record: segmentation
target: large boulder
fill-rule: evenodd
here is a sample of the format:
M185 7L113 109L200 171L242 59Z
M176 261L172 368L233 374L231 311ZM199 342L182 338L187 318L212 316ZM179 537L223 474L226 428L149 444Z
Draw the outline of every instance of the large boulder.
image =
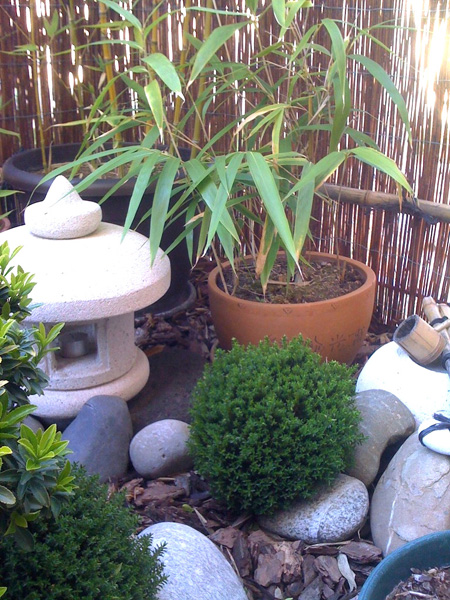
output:
M69 441L68 448L73 451L68 457L70 461L82 464L89 475L98 474L102 482L124 476L127 470L129 461L128 453L129 445L132 435L132 426L130 416L126 402L117 396L96 396L86 402L73 422L64 431L61 438Z
M447 372L439 367L428 368L420 365L410 358L407 352L393 341L380 347L369 359L359 375L356 386L356 391L361 392L365 390L380 389L388 391L393 394L410 409L415 418L417 426L432 415L435 411L445 407L449 388L449 378Z
M165 543L166 547L161 559L164 564L164 574L169 578L157 595L159 600L247 600L246 594L240 581L230 565L217 547L205 536L191 527L179 523L163 522L150 526L138 535L152 535L152 547L158 547Z
M165 419L151 424L145 427L135 435L130 444L130 456L134 469L144 478L155 478L163 476L169 476L190 469L194 463L188 452L187 443L189 436L189 425L181 421L173 419Z
M362 482L352 477L340 474L331 486L322 486L314 497L296 502L286 509L280 509L270 516L263 516L258 518L259 524L264 528L278 535L294 540L302 540L309 544L338 542L350 538L365 522L369 508L369 501L367 489Z
M360 431L365 437L364 441L355 448L354 465L346 472L351 476L357 478L367 486L373 482L379 471L381 457L386 448L406 439L415 430L415 419L411 412L396 396L384 390L373 389L360 392L356 394L355 399L356 405L361 414L362 420L360 424Z
M450 529L450 458L434 452L422 446L415 432L406 441L392 459L377 485L372 500L370 518L373 541L386 555L408 542L429 533Z

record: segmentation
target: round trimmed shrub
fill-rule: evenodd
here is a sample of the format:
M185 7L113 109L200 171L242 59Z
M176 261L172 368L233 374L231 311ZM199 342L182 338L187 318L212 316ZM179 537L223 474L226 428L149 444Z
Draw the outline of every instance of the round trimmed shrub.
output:
M308 344L299 337L289 342L285 340L279 345L270 343L267 338L257 346L242 347L235 341L230 352L217 351L215 363L206 366L204 375L194 390L189 447L193 456L196 470L209 481L212 493L232 511L246 510L258 514L268 514L279 508L286 506L298 497L306 498L312 495L320 484L329 483L350 464L356 443L362 439L358 427L360 415L354 404L355 383L352 377L352 369L336 362L322 363L319 356L311 350Z
M41 519L33 523L35 543L32 551L24 552L9 535L0 539L0 583L7 587L6 599L39 600L156 600L157 590L164 584L163 567L160 557L163 552L162 546L152 551L150 535L138 538L134 535L138 526L138 516L125 506L124 493L114 493L109 498L107 485L100 485L96 476L88 476L79 468L75 468L77 489L63 507L57 520Z

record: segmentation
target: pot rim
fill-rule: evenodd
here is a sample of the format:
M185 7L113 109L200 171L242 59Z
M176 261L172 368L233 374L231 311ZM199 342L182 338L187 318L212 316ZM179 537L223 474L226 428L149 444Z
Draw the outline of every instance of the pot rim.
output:
M422 569L436 567L444 567L450 565L450 553L448 549L450 540L450 529L424 535L397 548L380 562L371 573L361 589L359 596L360 600L370 600L374 597L385 598L402 579L409 576L411 567ZM436 554L441 554L442 549L447 549L446 560L442 560L441 564L435 565ZM424 557L420 565L418 556ZM397 583L391 583L395 579Z
M290 303L282 304L260 303L250 300L238 298L224 292L217 284L217 277L219 273L219 267L217 266L211 271L208 277L208 286L219 296L228 298L232 302L236 302L248 306L257 304L262 307L266 307L261 310L273 310L282 307L286 308L286 306L297 307L315 306L319 307L331 302L338 303L347 301L347 299L363 294L375 285L377 281L375 273L369 266L357 260L344 256L339 256L339 259L344 261L360 271L367 277L364 283L357 289L343 295L324 300L302 303ZM336 261L338 257L334 254L315 251L306 252L306 257L317 258L330 259ZM230 262L226 261L222 264L222 268L226 268L230 266ZM253 257L247 255L243 260Z
M38 148L32 148L15 153L6 160L2 168L3 172L3 178L15 189L23 190L27 192L33 192L46 193L55 178L51 178L44 183L40 183L44 175L37 171L28 171L23 164L29 160L34 158L42 164L41 159L41 150ZM114 186L121 180L117 177L106 177L92 182L83 192L83 197L94 197L103 196ZM66 155L72 156L66 160L70 162L74 159L81 145L81 142L70 142L72 143L57 144L45 148L47 156L51 152L57 160L61 154L64 161ZM135 183L135 178L132 178L122 184L119 191L123 195L130 195L133 191ZM83 179L77 176L70 181L75 186L81 182ZM149 189L153 194L156 183L153 183ZM130 141L124 145L134 145ZM184 149L181 149L183 157Z

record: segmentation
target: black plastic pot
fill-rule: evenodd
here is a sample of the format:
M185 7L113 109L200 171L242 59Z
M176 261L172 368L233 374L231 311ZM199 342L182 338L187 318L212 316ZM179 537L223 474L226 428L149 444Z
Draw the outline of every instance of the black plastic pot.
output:
M359 600L385 600L386 596L395 588L398 583L408 578L411 574L411 568L416 568L420 570L424 570L435 567L444 567L450 565L450 529L427 535L412 541L397 549L387 556L372 572L359 594Z
M28 204L43 200L51 184L52 179L40 185L42 165L40 149L21 151L8 159L3 166L3 178L12 189L25 192L17 196L18 207L13 225L23 224L23 212ZM192 300L194 290L189 282L189 276L191 268L185 240L169 253L171 265L171 283L169 289L163 297L150 308L153 314L171 314ZM128 182L114 195L107 199L102 205L103 221L123 226L133 188L133 182ZM83 199L98 202L117 183L118 179L98 179L81 194ZM69 144L51 147L51 160L54 164L74 161L79 149L79 144ZM166 250L183 231L184 222L182 216L164 229L160 248ZM150 208L153 201L153 194L150 190L142 199L133 227ZM147 220L135 229L144 235L149 236L149 221ZM80 180L74 179L71 183L75 184Z

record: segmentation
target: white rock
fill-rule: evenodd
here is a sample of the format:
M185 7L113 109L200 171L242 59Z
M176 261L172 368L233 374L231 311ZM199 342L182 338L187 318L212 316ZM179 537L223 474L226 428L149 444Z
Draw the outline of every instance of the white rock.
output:
M404 443L391 461L378 483L372 498L370 518L372 535L375 545L382 549L384 556L406 543L424 535L450 528L450 461L448 457L431 451L420 444L417 433L413 433Z
M158 593L158 600L247 600L246 594L235 572L216 546L205 536L187 525L168 522L153 525L144 530L139 536L152 534L152 548L158 547L164 543L167 544L161 560L164 564L164 573L169 579Z
M382 346L372 355L364 367L358 379L356 387L357 392L373 389L382 389L390 392L406 405L413 414L415 418L417 426L438 410L448 408L448 400L450 389L450 379L446 371L440 368L424 367L414 362L404 350L394 342Z
M309 544L338 542L350 538L365 522L369 508L369 501L367 489L362 482L354 478L341 474L332 485L321 488L317 494L312 498L295 502L290 508L278 511L271 516L258 517L258 522L265 529L289 539L302 540Z
M425 432L422 439L422 444L435 452L445 455L450 455L450 426L435 419L429 419L422 423L418 430L418 434ZM430 431L426 432L429 427Z
M187 443L189 436L189 425L181 421L173 419L165 419L148 425L136 434L130 443L130 457L134 468L140 475L146 478L154 478L171 475L191 468L193 463L187 449Z
M65 177L60 175L51 184L44 201L29 205L24 211L24 220L31 233L37 236L52 239L69 239L89 235L97 229L102 219L102 209L96 202L82 200L79 194L74 189L72 185Z

